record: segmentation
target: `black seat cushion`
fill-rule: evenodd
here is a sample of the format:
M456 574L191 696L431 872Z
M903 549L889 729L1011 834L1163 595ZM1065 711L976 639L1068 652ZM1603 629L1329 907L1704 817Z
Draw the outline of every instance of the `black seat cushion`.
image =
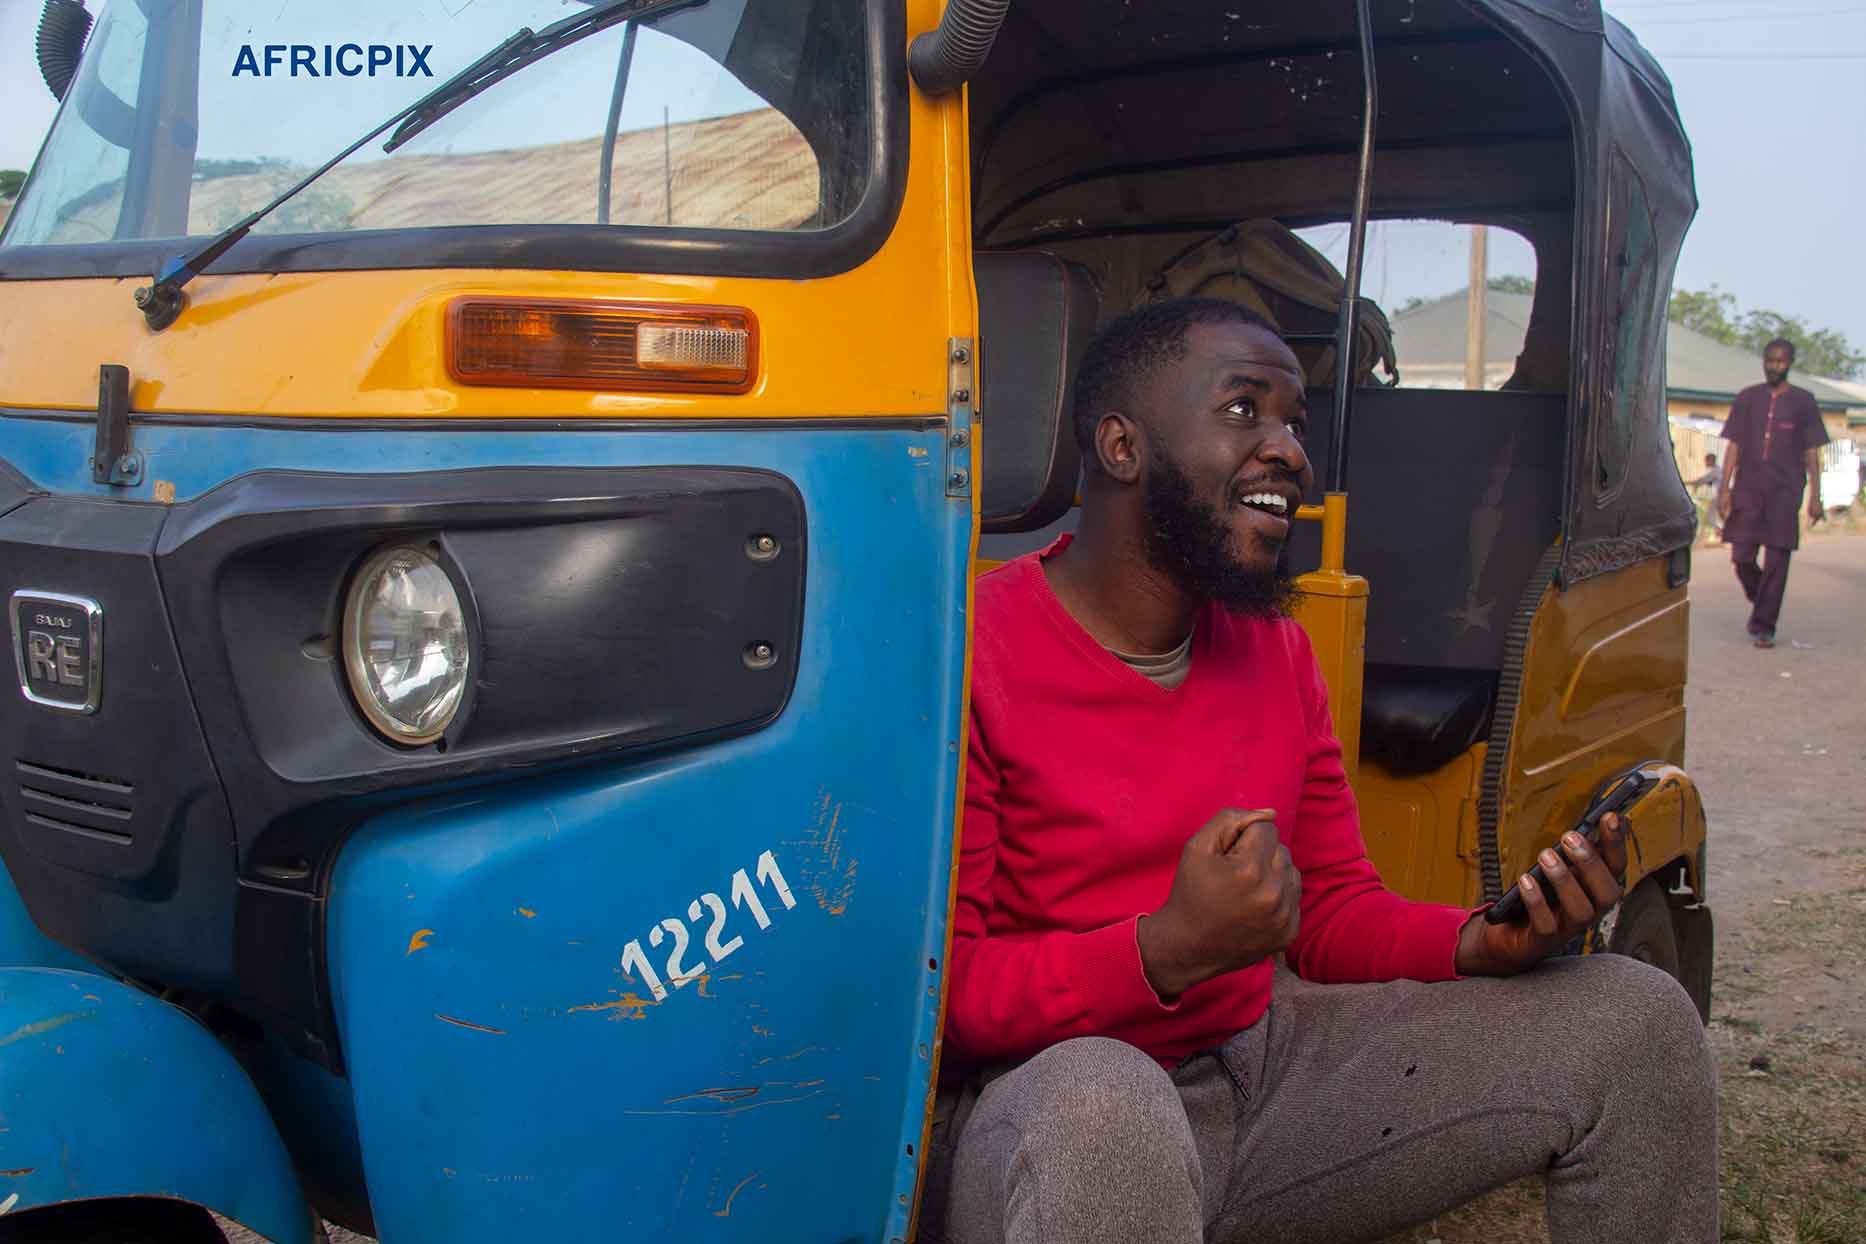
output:
M1074 374L1096 326L1100 297L1088 269L1042 251L978 252L974 257L979 309L980 412L982 461L981 526L987 532L1023 532L1043 527L1062 517L1073 505L1081 460L1070 417Z
M1370 664L1365 667L1362 719L1361 756L1376 761L1395 776L1414 776L1432 772L1459 756L1487 733L1498 676L1496 672Z

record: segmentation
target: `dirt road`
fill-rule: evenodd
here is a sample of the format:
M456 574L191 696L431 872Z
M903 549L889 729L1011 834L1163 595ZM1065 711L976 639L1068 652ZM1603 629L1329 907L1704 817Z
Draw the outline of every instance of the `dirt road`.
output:
M1717 1012L1783 1028L1805 1023L1832 1024L1866 1044L1866 979L1805 949L1788 961L1760 965L1744 952L1744 940L1785 913L1814 920L1849 905L1834 895L1859 883L1846 864L1866 849L1866 645L1861 642L1866 613L1866 537L1835 535L1811 539L1793 559L1777 649L1756 651L1743 630L1748 611L1722 549L1698 549L1692 586L1691 677L1687 698L1689 728L1687 766L1701 786L1711 829L1710 887L1720 950ZM1759 991L1744 978L1764 974L1770 987Z

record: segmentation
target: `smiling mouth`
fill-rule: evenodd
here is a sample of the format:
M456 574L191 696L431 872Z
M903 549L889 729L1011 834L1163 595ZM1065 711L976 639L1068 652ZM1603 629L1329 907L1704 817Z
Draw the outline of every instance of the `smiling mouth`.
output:
M1289 503L1285 497L1277 493L1261 492L1247 493L1239 498L1236 504L1286 520L1289 516Z

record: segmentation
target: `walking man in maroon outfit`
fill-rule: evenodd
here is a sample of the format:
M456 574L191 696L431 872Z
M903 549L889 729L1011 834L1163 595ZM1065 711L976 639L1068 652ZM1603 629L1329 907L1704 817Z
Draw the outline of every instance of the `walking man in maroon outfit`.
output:
M1792 342L1779 338L1767 344L1763 358L1764 383L1745 388L1735 399L1721 435L1731 442L1725 456L1719 505L1724 517L1723 538L1731 548L1737 577L1753 607L1747 630L1758 648L1773 648L1792 552L1798 547L1799 515L1804 487L1807 491L1806 509L1811 522L1821 518L1819 448L1829 440L1812 393L1786 382L1796 354ZM1759 570L1758 549L1767 550Z
M1076 430L1087 462L1078 532L982 577L976 588L972 708L942 1081L920 1238L957 1244L1229 1244L1377 1239L1518 1177L1543 1174L1557 1244L1717 1240L1714 1077L1696 1010L1680 986L1655 968L1612 955L1549 959L1619 898L1626 853L1619 821L1605 817L1600 850L1566 839L1574 867L1544 855L1557 900L1522 880L1528 923L1492 925L1470 910L1407 901L1385 889L1368 859L1307 634L1288 615L1283 552L1298 500L1311 481L1302 372L1292 351L1258 317L1226 301L1181 300L1151 304L1114 322L1090 348L1076 385Z

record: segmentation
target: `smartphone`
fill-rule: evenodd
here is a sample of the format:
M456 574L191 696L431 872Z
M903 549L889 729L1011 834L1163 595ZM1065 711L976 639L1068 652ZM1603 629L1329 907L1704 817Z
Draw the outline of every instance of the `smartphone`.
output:
M1589 806L1574 828L1583 835L1590 846L1598 847L1599 820L1608 812L1621 813L1657 783L1657 779L1644 771L1649 762L1642 764L1615 777ZM1519 923L1527 919L1527 911L1519 887L1513 886L1485 914L1486 921L1492 924ZM1553 907L1558 903L1555 892L1539 862L1528 874L1539 886L1546 901ZM1565 863L1573 864L1559 841L1553 846Z

